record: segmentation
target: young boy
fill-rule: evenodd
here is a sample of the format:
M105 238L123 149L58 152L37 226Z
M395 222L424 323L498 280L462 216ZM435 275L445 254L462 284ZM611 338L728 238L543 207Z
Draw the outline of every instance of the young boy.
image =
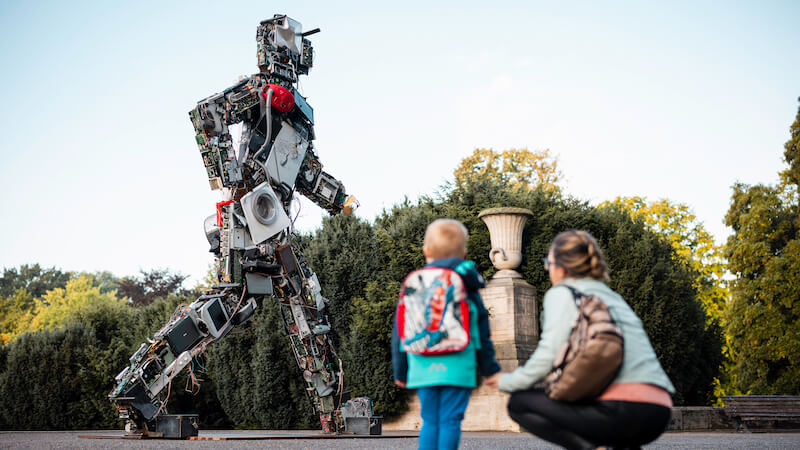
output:
M421 355L402 352L396 321L393 328L392 341L392 358L395 384L405 388L416 389L421 405L422 426L419 438L419 449L457 449L461 433L460 428L472 388L476 387L476 371L490 382L500 376L500 367L494 357L495 351L490 338L488 314L478 291L485 283L472 261L465 261L468 232L461 222L450 219L438 219L430 224L425 233L423 251L428 267L448 268L456 271L460 276L467 291L470 311L470 340L466 348L460 352L434 355Z

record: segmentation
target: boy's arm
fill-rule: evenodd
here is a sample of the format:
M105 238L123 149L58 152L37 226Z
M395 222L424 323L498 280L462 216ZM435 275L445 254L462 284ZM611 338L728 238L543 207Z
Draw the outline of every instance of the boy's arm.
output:
M487 377L500 372L501 368L499 364L495 359L495 350L490 337L489 314L483 303L480 295L477 291L470 296L476 307L478 315L477 320L478 328L480 336L480 347L476 353L479 372L481 376Z
M393 320L391 345L392 347L392 356L393 376L395 383L403 387L407 379L408 366L407 355L401 351L399 335L397 328L397 319L396 314Z

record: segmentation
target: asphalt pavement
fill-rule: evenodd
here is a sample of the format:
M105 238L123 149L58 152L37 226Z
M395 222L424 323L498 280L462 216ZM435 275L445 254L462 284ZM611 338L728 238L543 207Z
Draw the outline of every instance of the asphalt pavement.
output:
M54 448L98 449L110 448L119 449L192 449L227 448L240 449L248 448L287 449L413 449L417 447L416 433L386 432L382 437L341 437L321 439L309 439L309 435L315 435L314 431L281 431L229 430L201 431L200 436L213 438L228 437L239 438L268 436L270 439L248 440L185 441L157 439L145 440L115 439L89 439L78 437L85 435L122 436L122 431L0 431L0 449L31 449ZM800 449L800 430L796 432L740 433L728 432L676 432L666 433L644 448L653 449ZM462 434L461 449L556 449L557 447L525 433L499 432L466 432Z

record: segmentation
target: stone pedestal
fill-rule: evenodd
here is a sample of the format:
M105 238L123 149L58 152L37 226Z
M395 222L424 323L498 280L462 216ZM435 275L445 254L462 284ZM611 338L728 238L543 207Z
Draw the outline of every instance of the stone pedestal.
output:
M499 278L495 277L489 281L486 287L481 292L484 303L490 314L490 322L491 336L496 352L496 358L506 372L511 371L524 364L535 349L538 341L539 331L539 323L537 313L535 288L520 277L510 278Z
M496 352L496 358L505 372L511 371L525 363L536 347L539 332L535 292L535 288L521 278L493 278L481 292L484 303L490 313L490 321L491 336ZM462 431L520 431L519 427L508 415L507 410L508 394L486 386L481 386L472 392L469 403L462 426ZM422 422L420 414L420 403L414 392L409 399L409 411L396 420L383 424L383 430L419 430Z

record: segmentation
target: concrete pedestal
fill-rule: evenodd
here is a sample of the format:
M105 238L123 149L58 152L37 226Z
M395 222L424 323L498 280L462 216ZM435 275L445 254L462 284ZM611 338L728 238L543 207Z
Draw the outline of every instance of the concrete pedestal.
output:
M490 323L491 335L496 351L496 358L505 372L511 371L525 363L536 347L539 333L535 289L513 271L503 271L506 277L494 277L481 292L484 303L490 313ZM462 431L520 431L519 426L508 416L507 409L508 394L486 386L482 386L472 391L469 403L462 426ZM409 401L409 410L404 415L390 423L383 423L384 430L419 430L422 422L418 397L413 392Z
M539 334L539 327L535 288L520 277L515 271L502 271L512 273L512 276L502 277L494 276L481 292L484 303L490 313L490 320L491 336L496 352L496 358L501 365L504 371L512 371L527 360L536 348Z

